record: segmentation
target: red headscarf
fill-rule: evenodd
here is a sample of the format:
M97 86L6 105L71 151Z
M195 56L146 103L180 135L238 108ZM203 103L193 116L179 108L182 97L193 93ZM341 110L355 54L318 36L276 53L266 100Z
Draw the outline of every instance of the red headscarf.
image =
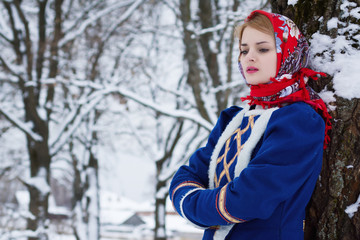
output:
M241 100L248 100L250 105L260 105L264 108L277 106L282 107L284 104L302 101L313 107L324 119L326 125L325 130L325 141L324 148L329 142L330 138L328 132L331 128L330 116L327 110L326 105L316 92L306 84L309 78L316 80L318 79L317 75L325 76L326 74L314 71L306 67L308 63L308 57L309 46L307 41L293 21L285 16L278 14L270 13L259 10L255 10L247 17L245 21L252 19L255 13L262 14L268 18L272 24L274 29L274 33L277 55L277 73L275 78L271 78L269 83L256 85L250 85L250 95ZM239 61L239 68L245 79L241 64Z

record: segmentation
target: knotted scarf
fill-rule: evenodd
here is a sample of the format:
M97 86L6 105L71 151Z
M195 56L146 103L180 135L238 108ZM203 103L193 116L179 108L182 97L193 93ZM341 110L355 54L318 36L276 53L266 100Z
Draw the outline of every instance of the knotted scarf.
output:
M247 17L245 21L249 21L253 17L255 13L262 14L268 17L273 26L276 46L277 58L277 73L275 77L270 79L270 83L255 85L250 85L250 95L240 99L243 101L247 100L250 105L259 105L265 108L277 106L280 107L290 103L302 101L308 104L316 110L323 118L325 122L325 134L324 147L325 149L330 140L328 132L331 128L330 115L324 102L320 97L307 83L309 79L318 80L317 75L326 76L324 73L314 71L306 67L308 63L309 55L309 46L307 41L293 21L283 15L271 13L259 10L255 10ZM239 68L245 79L245 76L240 61L239 62Z

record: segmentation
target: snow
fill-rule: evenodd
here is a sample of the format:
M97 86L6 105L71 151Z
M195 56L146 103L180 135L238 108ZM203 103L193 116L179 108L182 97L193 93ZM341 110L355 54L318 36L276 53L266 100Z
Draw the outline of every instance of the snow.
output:
M12 113L1 106L0 107L0 114L2 114L11 122L26 134L30 136L33 140L37 141L41 141L42 139L42 137L38 134L32 131L32 125L30 122L26 123L25 123L19 119Z
M153 212L155 206L149 202L139 201L135 201L121 195L118 195L112 192L104 191L101 194L101 221L107 229L111 229L111 226L118 226L136 213L140 216L145 223L145 229L153 229L155 225L153 214L148 214ZM159 211L164 213L167 212L166 219L166 226L167 234L171 235L175 233L185 233L197 236L195 239L199 239L202 233L202 230L197 229L190 225L182 218L174 212L171 202L167 200L166 208L162 207ZM140 234L135 232L141 229L129 229L132 233L130 239L143 239L145 237L135 238L135 234ZM165 234L164 230L160 230L159 235ZM141 230L142 234L146 234L147 231ZM163 225L163 222L159 223ZM148 233L151 235L154 233Z
M311 53L313 57L311 61L313 66L317 69L333 76L334 76L333 80L335 92L336 95L347 99L360 98L360 67L360 52L350 46L348 40L346 40L344 36L339 36L332 40L329 36L323 35L318 32L312 36L311 43Z
M354 17L355 18L360 19L360 7L359 7L352 9L350 12L350 16Z
M349 100L353 98L360 98L360 67L359 69L360 63L360 52L357 52L350 55L349 54L337 55L336 63L342 66L342 69L338 72L334 73L334 77L333 81L336 94Z
M34 187L40 191L43 196L44 196L49 193L50 193L51 189L46 180L46 172L47 172L45 168L40 168L36 176L31 178L27 180L26 181L27 184Z
M288 5L296 5L298 1L299 0L288 0Z
M359 10L359 7L352 9L354 10L348 11L349 6L350 7L355 7L358 5L354 2L349 2L348 0L344 0L340 6L340 10L341 9L343 14L342 17L347 17L351 15L356 16L356 12L360 11ZM360 17L356 17L359 18L360 18Z
M98 194L99 194L97 190L98 186L97 185L96 173L94 168L89 168L85 171L87 171L87 175L89 179L89 188L86 193L87 199L91 200L87 203L89 204L88 209L88 240L98 240L99 236L99 229L98 220L100 216L99 215L99 205Z
M348 214L349 218L352 218L356 212L357 212L359 207L360 207L360 194L357 200L354 204L349 205L345 210L346 213Z
M166 212L165 211L165 207L164 205L160 205L158 211L159 211L158 215L159 213L159 216L165 216ZM165 222L163 220L165 219L160 217L159 219L159 223L161 226L165 224Z
M336 101L336 99L334 96L334 93L331 91L324 90L320 92L319 95L328 106L329 107L335 107L330 105L328 104ZM333 110L335 109L330 109Z
M336 28L337 28L338 22L338 18L334 17L330 19L327 23L327 29L330 30Z
M168 192L168 186L165 186L163 187L157 191L156 196L157 199L163 199L166 195Z

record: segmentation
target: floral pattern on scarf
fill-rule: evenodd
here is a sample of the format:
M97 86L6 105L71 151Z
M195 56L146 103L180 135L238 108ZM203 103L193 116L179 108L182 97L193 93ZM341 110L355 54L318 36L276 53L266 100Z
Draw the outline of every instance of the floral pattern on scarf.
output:
M301 101L305 102L312 106L324 119L326 124L325 135L325 147L329 140L328 132L331 128L331 117L328 112L325 104L319 96L307 83L309 78L316 80L318 79L317 75L326 76L321 72L316 72L307 68L309 56L309 46L307 41L293 21L285 16L278 14L270 13L260 10L255 10L247 17L245 21L251 20L255 14L263 14L269 19L274 29L274 34L277 56L277 66L275 78L271 78L269 82L265 84L254 85L250 85L251 90L250 95L242 99L243 101L248 100L250 105L256 104L264 107L283 106L289 103ZM239 60L239 69L245 79L245 76L242 70L241 62Z

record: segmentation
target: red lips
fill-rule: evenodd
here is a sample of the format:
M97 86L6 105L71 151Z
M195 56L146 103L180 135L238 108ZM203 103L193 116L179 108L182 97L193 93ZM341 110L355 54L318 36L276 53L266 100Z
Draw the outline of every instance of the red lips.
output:
M252 73L256 73L259 69L255 67L251 66L250 66L246 68L246 72L250 74Z

